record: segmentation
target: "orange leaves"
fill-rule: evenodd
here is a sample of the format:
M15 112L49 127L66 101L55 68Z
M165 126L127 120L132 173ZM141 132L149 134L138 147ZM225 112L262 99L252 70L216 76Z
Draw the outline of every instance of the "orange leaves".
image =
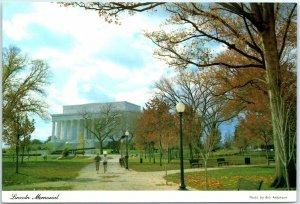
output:
M243 111L245 115L239 118L240 125L236 132L236 145L244 148L248 146L250 142L259 141L260 143L271 142L269 138L272 134L271 118L269 104L268 91L267 93L268 88L264 82L265 78L265 71L262 69L253 68L243 69L236 69L220 68L214 72L215 79L220 83L215 89L217 94L226 93L232 100L228 101L222 112L231 112L236 110L240 107ZM219 56L217 60L229 60L230 63L243 64L247 63L244 58L239 57L232 52L227 52Z
M273 179L273 175L258 175L244 176L240 176L236 175L238 176L222 176L218 177L212 176L208 181L208 190L236 190L237 183L240 178L244 178L253 181L259 181L263 180L265 184L266 183L271 183ZM206 183L204 177L202 177L186 176L186 181L187 185L193 187L197 189L205 190L206 188Z
M189 185L193 186L197 186L198 189L205 189L206 187L206 183L204 179L203 177L203 179L199 179L195 177L187 177L186 180L188 184ZM223 186L220 181L219 181L215 179L210 179L208 182L208 187L209 189L218 190L222 190L223 188Z
M138 126L136 142L140 145L145 144L151 143L158 144L161 140L162 146L171 146L177 143L176 131L175 126L175 118L169 111L169 106L164 102L155 97L147 103L142 116L138 122Z
M264 112L260 112L250 111L246 112L245 117L244 119L240 118L239 121L242 127L242 131L244 135L244 137L251 141L258 141L262 144L267 145L272 139L272 127L271 120L270 111L266 110Z

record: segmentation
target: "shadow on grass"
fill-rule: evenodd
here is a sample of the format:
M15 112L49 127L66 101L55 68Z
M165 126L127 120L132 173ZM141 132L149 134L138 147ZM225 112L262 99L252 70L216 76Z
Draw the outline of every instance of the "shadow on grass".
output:
M173 184L167 183L169 184L156 184L156 186L173 186L178 184Z
M23 173L19 173L21 172L15 174L17 174L17 175L30 176L31 176L31 175Z
M86 178L76 178L78 179L74 179L67 181L70 182L88 182L95 181L98 179Z
M38 187L33 186L25 187L14 187L16 186L12 187L8 186L9 187L6 187L2 190L10 191L14 191L19 190L28 191L45 190L45 191L48 190L56 191L65 190L70 190L72 189L71 186L60 186Z
M120 176L115 175L111 175L113 176L99 176L102 178L116 178Z
M270 166L266 165L264 166L259 166L259 168L271 169L275 168L275 166L269 165ZM256 168L256 166L249 166L252 168Z

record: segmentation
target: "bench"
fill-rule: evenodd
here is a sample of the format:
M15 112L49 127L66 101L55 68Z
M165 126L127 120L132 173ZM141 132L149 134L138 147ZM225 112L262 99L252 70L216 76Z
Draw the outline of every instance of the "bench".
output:
M189 160L190 164L190 167L193 168L194 166L201 167L203 166L201 165L203 164L199 163L199 159L191 159Z
M242 179L239 179L237 184L237 188L238 192L240 190L260 190L263 182L262 180L260 181L253 181L241 178Z
M272 161L273 162L275 162L275 160L273 156L269 156L268 158L267 156L268 162L268 163Z
M217 158L217 160L218 166L227 165L228 165L228 164L227 160L226 162L224 158Z

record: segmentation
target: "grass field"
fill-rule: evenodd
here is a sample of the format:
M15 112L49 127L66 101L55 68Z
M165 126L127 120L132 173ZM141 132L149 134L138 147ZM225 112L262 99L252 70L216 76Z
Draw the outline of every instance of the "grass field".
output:
M230 168L230 167L218 170L214 170L208 171L208 190L237 190L237 183L239 178L243 178L248 179L254 181L258 181L263 180L262 189L260 190L282 190L280 189L276 189L269 187L273 179L273 176L275 172L275 168L272 166L250 166L246 168L244 167L236 167ZM186 185L199 190L205 190L205 176L204 172L193 172L187 173L186 171L185 176L185 183ZM171 174L167 176L167 180L179 184L180 180L180 173L176 174Z
M2 166L2 176L3 190L8 190L12 189L8 186L14 185L18 185L36 183L51 181L59 181L70 180L76 177L81 169L86 165L94 161L85 157L69 157L68 159L60 160L50 158L46 161L44 161L39 158L35 161L34 159L31 161L26 161L22 164L19 164L19 172L17 175L15 172L15 162L11 161L3 161ZM51 190L49 189L39 189L42 190ZM60 190L59 188L55 190Z
M230 156L219 156L212 157L208 159L208 167L216 167L218 166L217 162L217 158L221 157L228 161L229 165L229 166L234 165L244 165L245 163L245 157L249 157L251 161L251 164L258 165L263 165L267 164L267 162L266 157L257 155L244 156L240 155L234 155ZM155 163L155 165L152 158L150 162L148 158L143 158L143 163L140 163L140 158L138 157L133 157L129 158L129 168L130 168L136 171L146 172L147 171L160 171L165 170L165 168L166 160L163 160L163 164L161 167L159 163L159 158L160 157L156 156ZM167 164L167 169L170 170L179 169L180 167L179 162L179 158L178 158L171 160L171 162ZM189 159L185 158L184 161L184 168L187 168L186 169L190 168ZM203 163L200 158L199 163Z
M275 171L274 165L267 166L267 161L265 156L257 153L252 154L244 155L219 156L219 155L211 157L208 161L208 167L218 167L217 160L220 157L225 158L225 160L229 162L229 166L224 168L224 169L208 171L208 180L209 186L208 190L237 190L237 183L239 178L243 178L248 179L255 181L263 180L262 190L282 190L280 189L275 189L270 187ZM142 172L155 171L161 171L165 170L166 161L164 159L162 167L159 164L159 159L157 156L155 164L153 162L153 158L150 163L148 157L147 159L143 158L143 163L140 163L140 158L134 157L129 159L129 168L138 171ZM197 172L189 173L185 172L185 181L187 185L199 190L205 190L205 179L204 172ZM180 169L179 159L178 158L173 160L167 165L167 169L169 170ZM169 174L167 180L177 183L180 181L179 174ZM242 167L238 167L238 165L245 165L245 157L250 158L252 164L259 165L263 165L258 167L256 166ZM184 163L184 168L189 169L190 167L189 160L185 158ZM200 158L200 163L203 163Z
M3 190L29 190L33 189L38 190L69 190L71 184L68 183L64 186L46 186L35 188L35 183L51 182L52 181L62 182L69 181L78 176L78 172L86 165L93 162L91 158L83 156L69 157L59 161L56 156L49 155L47 161L44 161L41 156L36 157L34 156L24 160L24 163L19 165L19 174L15 174L15 163L12 158L3 158L2 165L2 176ZM239 178L244 178L252 180L264 180L262 190L274 190L269 187L273 179L274 171L274 165L267 166L266 158L260 154L256 153L254 154L249 154L244 156L240 155L229 155L229 156L217 154L208 160L208 167L217 167L217 158L222 157L229 162L229 166L219 170L208 171L209 183L209 190L236 190L237 182ZM150 162L148 158L142 158L144 163L140 163L140 157L136 155L129 158L129 168L139 172L160 171L164 171L166 167L166 160L163 160L163 165L159 166L159 158L156 154L155 165L153 162L153 157ZM189 173L185 172L185 180L187 185L200 190L205 190L205 181L204 172L199 172ZM174 158L167 166L168 170L180 169L179 158ZM251 161L251 164L258 164L262 166L239 167L238 165L245 165L244 157L250 157ZM180 181L179 174L171 174L166 178L170 181L177 183ZM190 168L188 157L186 157L184 161L184 166L186 169ZM201 158L199 163L203 163Z

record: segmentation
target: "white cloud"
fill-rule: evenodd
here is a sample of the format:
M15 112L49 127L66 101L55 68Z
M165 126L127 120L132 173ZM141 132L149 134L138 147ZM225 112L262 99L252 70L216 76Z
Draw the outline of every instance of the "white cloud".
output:
M23 15L17 15L10 21L3 21L3 26L4 30L9 37L16 41L19 41L29 36L29 35L26 29L27 23L23 18Z
M150 90L146 88L138 88L133 91L128 91L116 93L113 93L109 94L111 97L116 99L116 101L128 101L134 103L143 107L145 106L145 104L153 94L154 93Z
M60 48L53 49L55 48L41 47L40 49L36 50L34 50L31 56L34 58L46 60L50 65L51 63L51 69L57 69L57 68L62 67L68 67L68 62L66 59L67 55L68 54L62 51L58 49ZM61 66L57 67L57 65L59 65ZM56 66L52 66L55 65L56 65Z
M35 5L40 11L38 15L42 15L38 19L41 24L56 32L60 32L69 33L74 39L74 49L69 53L64 53L58 50L46 48L38 50L35 55L41 58L49 59L54 69L69 69L72 75L68 78L64 88L62 89L64 93L68 93L66 98L62 99L63 104L69 101L84 103L86 101L79 98L76 86L78 82L83 80L87 73L93 73L93 75L105 76L112 79L125 80L118 86L121 88L136 86L145 86L149 89L149 85L154 80L158 80L163 73L162 64L159 65L160 69L156 68L159 63L152 58L152 54L153 48L147 39L139 37L138 40L133 38L132 33L141 33L141 29L154 28L154 24L158 25L157 22L145 24L146 20L143 16L138 18L134 16L123 20L121 26L107 23L92 12L88 12L78 9L67 9L62 12L62 8L58 8L52 4L45 14L42 9L45 5L42 3L36 3ZM113 60L109 61L92 57L98 52L104 52L107 50L114 49L114 45L122 43L126 45L126 43L115 41L122 39L131 42L133 47L144 51L144 55L148 62L145 66L132 71L128 67L115 64ZM54 12L56 14L54 19L44 18ZM78 70L84 68L85 72L78 75ZM76 25L71 23L69 22L76 22ZM55 12L57 8L60 12ZM52 23L58 21L60 23Z
M90 99L83 94L96 93L105 95L119 101L129 101L137 104L143 106L152 95L151 85L167 72L166 67L163 63L152 57L154 46L151 42L142 35L142 30L156 30L159 25L159 19L146 15L137 14L128 18L122 18L122 25L109 24L99 17L97 13L78 8L65 8L53 3L38 2L33 4L34 10L26 14L16 14L10 19L4 19L3 27L5 32L11 39L20 41L20 45L39 33L34 33L33 26L29 31L30 25L37 25L53 33L57 36L67 36L67 40L71 42L71 47L64 49L64 43L57 46L47 46L35 44L34 48L25 43L25 49L32 58L37 58L46 60L50 66L54 80L51 86L47 87L48 93L47 101L50 106L50 114L62 113L62 105L90 103ZM43 133L38 129L38 135L49 135L52 133ZM52 130L49 123L47 131ZM139 62L133 66L132 62ZM124 56L116 56L121 53Z
M167 70L162 67L153 67L153 65L157 64L159 64L154 62L154 64L146 64L144 68L132 70L129 74L129 78L128 76L123 82L118 84L119 89L130 89L133 87L145 87L149 90L154 83L154 82L159 80L166 72L166 71Z
M50 108L49 112L52 113L56 113L61 112L61 107L62 106L58 105L58 102L61 96L61 91L60 93L58 89L55 89L57 88L53 85L50 85L47 89L47 94L48 92L47 100L48 98L47 102L50 107Z

